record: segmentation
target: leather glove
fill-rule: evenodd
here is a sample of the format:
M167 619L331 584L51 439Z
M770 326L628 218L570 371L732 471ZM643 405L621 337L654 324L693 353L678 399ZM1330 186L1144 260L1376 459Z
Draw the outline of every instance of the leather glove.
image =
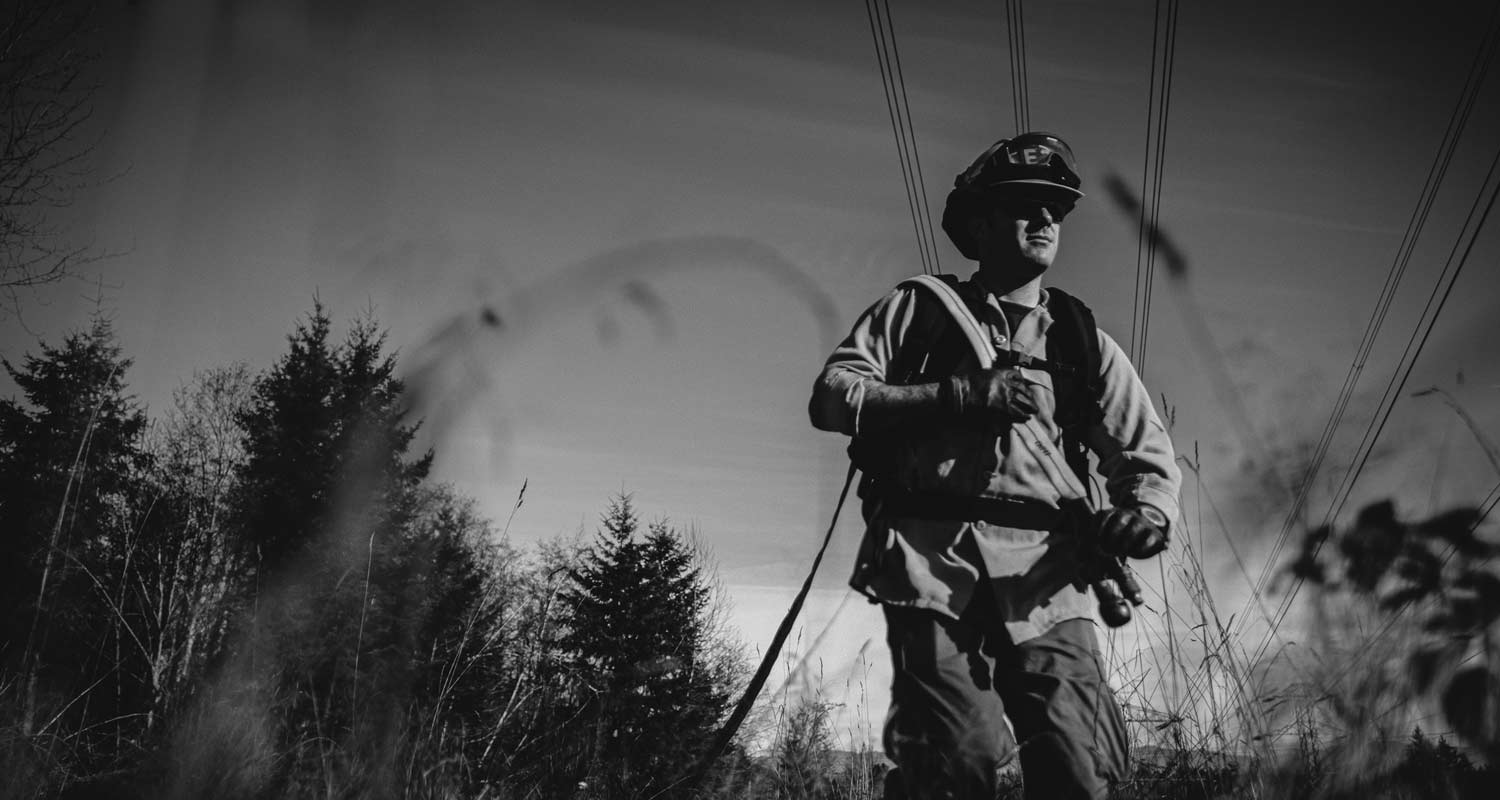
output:
M1100 549L1109 555L1126 556L1137 559L1149 558L1166 549L1169 541L1168 530L1168 521L1161 511L1152 506L1143 505L1131 508L1114 508L1101 513L1097 536Z
M1037 406L1032 396L1029 381L1016 368L982 369L951 376L939 385L939 400L953 414L962 418L973 418L1010 423L1024 422L1037 412Z

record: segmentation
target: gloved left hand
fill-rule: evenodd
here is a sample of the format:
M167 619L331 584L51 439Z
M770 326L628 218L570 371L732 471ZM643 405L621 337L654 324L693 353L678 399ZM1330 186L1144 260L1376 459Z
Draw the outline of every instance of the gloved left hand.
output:
M1168 521L1163 513L1153 506L1143 506L1127 508L1113 508L1103 513L1099 522L1097 535L1100 549L1110 555L1142 559L1149 558L1165 550L1168 544Z

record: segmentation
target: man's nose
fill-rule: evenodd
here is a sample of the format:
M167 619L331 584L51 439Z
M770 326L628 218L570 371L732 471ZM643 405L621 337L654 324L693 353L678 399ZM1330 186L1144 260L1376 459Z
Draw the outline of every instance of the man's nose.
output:
M1056 224L1056 222L1048 208L1044 206L1038 206L1034 212L1030 214L1028 221L1028 229L1035 229L1044 228Z

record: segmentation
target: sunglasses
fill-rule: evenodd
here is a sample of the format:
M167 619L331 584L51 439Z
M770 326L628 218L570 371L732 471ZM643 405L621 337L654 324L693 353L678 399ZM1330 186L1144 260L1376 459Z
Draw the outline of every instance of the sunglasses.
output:
M1015 219L1036 220L1041 218L1041 212L1045 208L1053 222L1059 223L1074 209L1074 203L1066 201L1011 198L995 198L992 206L1007 216Z

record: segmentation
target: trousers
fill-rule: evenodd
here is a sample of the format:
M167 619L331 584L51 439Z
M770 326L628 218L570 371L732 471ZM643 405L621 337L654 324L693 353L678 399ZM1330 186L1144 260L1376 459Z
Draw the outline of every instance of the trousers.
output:
M1123 714L1102 673L1093 620L1071 619L1058 623L1041 636L1018 644L1010 640L987 591L979 591L958 620L926 609L883 606L895 674L883 739L887 756L897 765L886 780L886 800L992 799L999 785L998 770L1018 759L1028 800L1101 800L1128 772L1128 744Z

